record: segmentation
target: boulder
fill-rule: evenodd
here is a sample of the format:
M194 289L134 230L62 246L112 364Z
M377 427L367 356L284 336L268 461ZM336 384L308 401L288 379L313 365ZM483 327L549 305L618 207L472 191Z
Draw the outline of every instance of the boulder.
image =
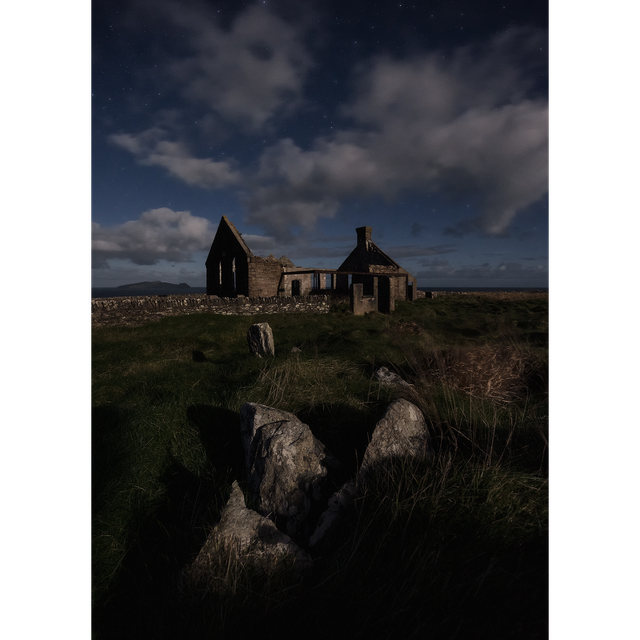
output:
M425 455L428 449L428 432L426 423L420 410L410 402L403 399L399 399L390 404L382 419L377 423L370 442L365 452L359 474L365 472L369 468L387 459L397 457Z
M242 407L240 413L240 425L242 441L245 454L245 469L249 472L255 458L257 441L256 436L258 429L267 425L274 426L287 422L294 422L298 420L294 414L264 405L255 403L245 403Z
M338 463L322 444L313 435L309 427L291 413L253 403L246 403L241 410L241 430L246 455L247 481L256 501L256 510L263 515L269 514L280 527L291 535L306 534L305 522L314 504L327 495L328 471L337 469Z
M383 461L393 457L416 456L427 454L428 436L426 423L420 410L413 404L405 400L396 400L388 408L384 416L377 424L365 453L362 464L355 479L344 484L342 488L331 497L326 510L321 514L314 532L309 539L309 548L317 548L330 541L341 513L350 506L358 495L358 484L361 478Z
M329 500L327 508L322 514L319 519L315 530L309 541L309 548L315 548L332 533L339 518L343 511L352 504L357 494L357 484L356 480L351 480L343 485L343 487L332 496Z
M268 323L258 323L250 326L247 336L250 352L258 357L267 356L275 356L275 350L272 329Z
M187 571L187 577L193 585L219 580L221 576L216 576L216 568L220 566L221 555L230 554L244 563L251 562L256 568L273 566L273 560L289 560L298 571L311 566L311 559L290 537L280 531L271 520L246 507L244 496L237 482L233 481L230 498L222 512L220 521L210 534L197 557Z
M412 386L404 380L397 374L390 371L385 367L380 367L375 373L374 375L381 385L386 386L403 386L408 387Z

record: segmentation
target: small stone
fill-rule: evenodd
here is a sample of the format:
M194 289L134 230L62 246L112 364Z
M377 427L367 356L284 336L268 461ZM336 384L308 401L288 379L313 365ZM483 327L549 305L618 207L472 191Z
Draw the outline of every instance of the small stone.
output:
M258 357L267 356L275 356L275 351L274 342L272 329L268 323L259 323L251 326L248 331L247 338L251 353Z
M398 375L390 371L386 367L382 367L376 371L374 375L381 385L386 386L403 386L408 387L412 386L404 380Z

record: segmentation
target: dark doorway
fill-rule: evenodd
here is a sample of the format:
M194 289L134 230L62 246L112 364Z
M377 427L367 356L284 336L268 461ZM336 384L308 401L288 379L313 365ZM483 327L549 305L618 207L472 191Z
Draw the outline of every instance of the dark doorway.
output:
M301 285L300 280L293 280L291 284L292 290L292 296L300 296Z
M382 313L389 314L390 312L390 302L391 298L390 283L390 278L385 276L380 276L378 279L378 311Z

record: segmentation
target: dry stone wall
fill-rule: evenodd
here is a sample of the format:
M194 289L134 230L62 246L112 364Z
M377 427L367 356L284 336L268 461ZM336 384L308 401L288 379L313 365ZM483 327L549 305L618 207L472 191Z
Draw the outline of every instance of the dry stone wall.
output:
M184 294L161 296L133 296L92 299L92 326L113 325L137 326L166 316L185 315L196 313L210 313L224 315L247 315L286 313L328 313L332 304L348 300L322 295L293 297L223 298L198 294Z

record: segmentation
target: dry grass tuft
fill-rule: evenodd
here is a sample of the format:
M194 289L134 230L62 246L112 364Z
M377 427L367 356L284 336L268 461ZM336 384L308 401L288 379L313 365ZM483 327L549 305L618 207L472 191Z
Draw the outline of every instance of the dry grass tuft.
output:
M409 354L409 362L417 377L428 382L437 380L442 384L475 397L491 399L502 402L514 401L525 396L527 392L527 380L532 367L529 355L519 348L504 346L483 345L479 346L432 349L418 353Z
M234 597L240 593L245 594L250 592L263 597L272 597L290 588L297 580L299 573L296 568L294 559L286 555L265 554L258 549L244 549L239 541L214 535L207 543L207 553L199 556L182 574L183 589L186 591L207 593L227 597Z
M260 372L257 383L249 390L245 388L245 395L251 395L252 401L294 412L306 406L321 405L344 399L344 388L353 386L362 380L363 376L361 369L354 364L329 357L317 357L310 360L301 360L293 357L282 364L276 365L267 364Z

